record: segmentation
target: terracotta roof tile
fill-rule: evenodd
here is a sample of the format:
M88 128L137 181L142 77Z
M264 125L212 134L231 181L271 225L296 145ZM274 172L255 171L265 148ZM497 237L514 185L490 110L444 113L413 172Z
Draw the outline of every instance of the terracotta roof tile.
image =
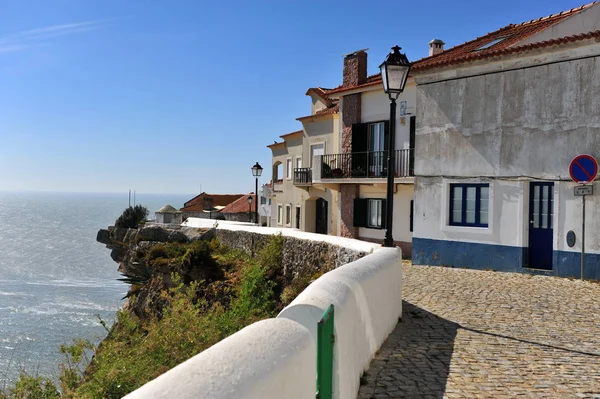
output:
M500 56L533 50L533 49L549 47L559 45L595 38L600 38L600 30L591 32L563 37L555 39L518 46L491 51L481 54L458 58L453 60L432 64L422 67L415 68L415 70L423 70L466 62L480 59L491 58L495 56Z
M229 204L242 196L244 194L210 194L203 192L185 203L183 208L181 208L181 211L203 211L204 199L212 200L212 206L224 206Z
M267 145L267 148L273 148L283 145L285 145L285 142L281 141L283 142L276 142L276 140L273 144Z
M416 71L455 64L472 60L480 59L501 54L507 54L533 48L539 47L542 42L519 46L518 43L548 28L553 25L562 21L569 17L598 3L594 2L586 5L530 21L517 24L511 24L495 31L444 51L436 55L424 58L415 62L412 69ZM490 47L480 49L488 44ZM547 42L554 42L553 39ZM555 39L560 42L561 39Z
M303 132L303 130L300 130L296 131L279 136L279 137L284 139L289 138L295 135L302 134Z
M341 85L329 91L328 95L340 93L346 91L353 90L361 88L366 87L382 84L381 74L379 73L368 76L366 82L362 84L348 87L348 86L345 87Z
M339 105L337 102L336 104L328 108L323 109L315 112L315 114L305 116L297 118L296 119L296 120L301 121L320 116L325 115L335 114L339 113Z
M219 212L224 213L248 213L251 206L251 211L253 212L255 208L256 195L253 193L249 193L251 194L244 195L235 201L229 204L223 209ZM248 197L252 197L254 199L250 207L248 201Z
M517 24L511 24L495 31L444 51L436 55L423 58L413 63L412 71L417 71L496 56L503 55L582 40L598 36L598 31L581 34L535 43L519 46L518 43L577 13L596 5L599 1L595 2L555 14L525 22ZM328 95L337 94L348 91L382 84L381 74L375 74L368 77L366 82L360 85L348 87L339 86L329 91ZM505 39L482 50L478 49L501 38Z

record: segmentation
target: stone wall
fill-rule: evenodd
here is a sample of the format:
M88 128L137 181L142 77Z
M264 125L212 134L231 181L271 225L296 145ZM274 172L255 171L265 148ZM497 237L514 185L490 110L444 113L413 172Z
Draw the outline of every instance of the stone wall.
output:
M120 265L119 269L124 272L135 263L144 261L136 256L140 246L147 247L157 242L189 242L216 238L228 247L245 251L251 255L264 246L272 234L257 233L248 231L211 228L201 228L185 227L174 229L156 225L152 225L139 229L111 228L107 230L103 229L98 232L97 241L107 245L111 252L111 258ZM283 270L285 278L291 279L299 275L310 276L321 272L325 272L359 259L365 256L367 252L319 241L306 240L294 237L283 236Z
M282 261L285 277L290 279L298 275L312 275L320 271L328 271L361 258L368 253L348 248L339 246L324 242L304 240L297 238L283 236L283 257ZM263 246L271 236L252 232L221 229L215 229L210 232L224 244L232 248L240 249L252 255L257 250Z
M250 213L245 212L239 213L222 213L218 215L220 215L224 216L224 220L241 222L245 222L254 223L256 213L254 211ZM252 205L252 209L254 209L254 205ZM215 218L217 217L212 217Z
M358 228L354 227L354 199L359 197L359 186L351 184L342 184L340 187L340 211L341 215L340 222L340 236L348 238L358 238Z

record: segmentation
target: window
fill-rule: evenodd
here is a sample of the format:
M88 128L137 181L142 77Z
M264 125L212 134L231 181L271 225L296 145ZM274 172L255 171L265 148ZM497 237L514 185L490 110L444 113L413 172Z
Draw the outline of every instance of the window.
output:
M283 178L283 164L279 161L273 165L273 179L275 183L281 182Z
M354 227L363 227L379 229L385 229L386 208L386 199L372 199L354 198Z
M489 184L450 184L450 225L461 226L488 227L489 197Z
M296 168L302 168L302 157L297 157L296 160Z
M277 223L280 225L283 223L283 209L282 205L278 205Z
M367 227L374 228L381 228L382 224L382 204L383 200L373 199L368 199L368 216Z
M260 197L261 205L265 205L267 202L267 198L266 198L262 196Z
M286 205L286 211L285 209L286 214L286 218L285 221L286 225L291 225L292 216L291 211L291 205Z
M293 179L292 178L292 160L293 159L289 158L286 161L286 178L289 180Z
M492 47L500 43L510 37L511 36L504 36L506 37L502 37L495 39L488 43L472 51L479 51L487 49Z

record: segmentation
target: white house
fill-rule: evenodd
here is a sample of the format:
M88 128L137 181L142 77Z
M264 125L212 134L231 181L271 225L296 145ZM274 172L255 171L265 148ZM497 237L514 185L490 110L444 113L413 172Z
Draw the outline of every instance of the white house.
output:
M423 60L415 64L411 73L416 81L417 118L415 176L415 206L413 248L413 263L511 271L538 269L560 276L580 276L582 217L582 198L574 196L574 185L567 172L570 161L579 154L586 153L600 159L600 3L592 4L517 25L511 25ZM600 199L595 195L587 198L586 253L585 278L600 279ZM573 247L567 244L566 236L571 230L577 238ZM600 187L594 183L596 193L600 196Z
M172 206L167 204L155 212L156 222L162 224L178 224L182 223L182 212L176 209Z

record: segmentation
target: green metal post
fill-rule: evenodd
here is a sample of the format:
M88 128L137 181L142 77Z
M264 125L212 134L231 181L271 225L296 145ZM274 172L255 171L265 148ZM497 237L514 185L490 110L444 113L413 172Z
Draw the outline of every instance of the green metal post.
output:
M332 303L325 311L321 319L318 323L317 330L317 374L316 382L317 388L316 399L332 399L333 383L333 352L335 339L334 328L334 307Z

